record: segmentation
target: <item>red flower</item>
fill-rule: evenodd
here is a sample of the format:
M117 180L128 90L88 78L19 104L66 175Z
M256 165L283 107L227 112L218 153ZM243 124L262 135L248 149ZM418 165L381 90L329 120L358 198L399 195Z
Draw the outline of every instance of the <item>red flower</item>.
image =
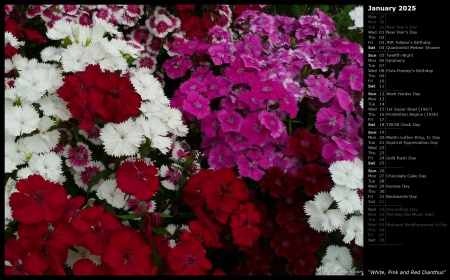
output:
M297 250L297 254L296 254L288 259L292 273L295 275L311 275L315 272L317 264L317 260L316 256L312 253L306 252L300 251L302 250Z
M230 225L232 228L232 233L235 244L246 247L251 247L256 241L260 235L260 229L257 227L260 222L260 213L256 209L254 204L250 202L246 202L245 204L241 204L238 211L232 215L230 221Z
M295 254L298 251L301 244L301 240L297 233L290 233L286 230L282 230L282 231L276 233L274 236L270 241L270 246L274 249L276 254L279 256L284 257L288 257Z
M94 206L83 209L81 213L81 220L74 224L73 225L78 232L78 237L75 243L79 246L87 248L93 255L101 255L108 246L109 238L113 232L121 229L124 227L117 219L114 213L110 212L105 212L103 206Z
M178 16L180 19L181 23L180 28L185 31L187 36L189 39L200 38L204 37L207 33L208 29L204 26L202 18L196 15L192 14L192 12L188 10L183 10L185 11L180 11L178 12Z
M63 78L64 84L57 91L59 97L68 103L67 106L72 115L73 118L77 119L81 119L80 129L88 131L95 125L94 117L99 116L95 109L100 106L93 97L92 91L95 87L96 82L102 73L99 65L88 65L85 70L74 75L70 75Z
M182 235L182 240L173 249L169 251L168 256L168 262L172 273L176 275L206 275L208 270L212 268L211 262L205 257L206 251L201 242L197 241L194 236L191 235L191 233L186 231Z
M156 275L157 271L157 267L153 264L152 251L151 247L147 244L139 233L132 229L126 229L124 230L120 230L112 233L109 240L109 244L102 256L102 262L110 266L114 271L114 275Z
M230 214L239 209L239 204L248 199L248 192L245 183L241 178L237 178L234 172L228 168L224 168L214 172L215 175L206 179L203 185L204 186L203 190L206 195L207 208L213 211L216 218L220 223L225 224Z
M221 244L219 239L218 232L214 226L214 223L212 219L208 217L207 220L189 221L188 225L190 230L197 240L201 242L207 247L211 247L220 248Z
M311 133L311 132L304 128L300 128L295 130L288 140L289 142L289 150L296 155L300 156L304 155L307 161L312 161L316 159L320 155L323 146L323 142L319 135Z
M159 177L156 176L158 172L155 166L149 165L143 160L136 161L127 161L122 163L116 172L116 176L117 186L125 193L134 195L138 199L142 201L150 199L159 189Z
M18 49L14 47L9 43L7 43L6 47L5 45L4 55L5 53L5 58L11 59L13 56L19 53L19 49Z
M270 266L270 263L272 259L272 255L271 251L267 248L262 249L262 247L258 245L259 246L254 246L248 249L246 253L246 264L249 270L261 272L260 274L267 275L267 272Z
M108 122L119 123L125 121L131 117L137 116L140 112L139 110L142 100L139 94L136 92L131 83L127 78L121 77L116 73L110 71L106 71L97 78L95 87L92 91L92 97L95 103L96 112L101 116L104 122Z
M36 224L43 221L50 222L56 222L63 216L67 200L67 191L59 184L46 180L39 175L33 174L26 178L18 181L16 185L18 192L12 193L10 199L10 205L13 212L12 215L14 219L22 223L29 224Z
M6 239L5 248L5 275L44 275L49 265L48 259L43 255L43 253L37 250L31 250L22 244L17 240L13 238ZM7 265L6 262L10 262Z
M330 180L329 179L331 175L327 169L317 164L309 163L304 165L302 169L295 175L295 179L296 179L299 185L303 185L306 191L306 195L313 196L320 192L329 190L331 186Z
M282 170L279 166L274 166L269 169L261 181L261 186L262 188L270 191L270 195L277 198L289 195L294 191L296 187L294 183L293 176L289 173L284 174Z
M19 241L20 243L29 248L40 252L45 245L45 254L50 257L53 261L63 265L67 259L68 250L74 243L77 237L76 231L67 223L61 223L55 227L53 231L50 231L47 221L42 223L30 225L24 224L20 224L18 229Z
M257 11L261 9L262 8L258 6L260 5L250 4L246 4L248 5L233 5L233 12L237 18L238 17L242 14L243 11L248 9L249 10L253 10Z
M214 171L210 169L202 169L197 173L190 177L186 185L182 190L182 194L184 202L189 206L194 209L203 206L206 202L205 196L202 190L202 185L208 177L213 176Z
M190 12L195 9L195 5L191 5L187 4L183 5L179 4L180 5L176 5L176 7L179 12L182 11L188 11Z
M307 217L304 212L303 205L304 205L302 197L300 193L294 193L293 195L283 198L277 200L276 207L278 211L276 217L276 221L280 226L286 230L291 233L297 233L302 229L307 226Z
M74 263L72 271L73 275L77 276L80 275L113 275L113 270L109 266L105 264L101 264L97 266L92 260L88 259L80 259Z
M167 238L160 235L150 235L145 237L148 241L151 247L156 249L157 253L161 259L165 260L167 257L168 253L170 249L169 244L169 242Z
M67 202L66 207L62 221L76 224L76 223L80 218L81 220L81 214L80 216L81 211L80 209L84 204L85 198L82 196L77 195L79 196L71 197L70 197Z
M223 270L219 268L219 269L214 270L214 271L211 275L217 276L218 275L227 275Z
M322 244L325 238L323 234L309 227L305 227L299 232L298 233L302 242L301 243L301 250L305 252L309 252L313 253L317 251L318 249Z

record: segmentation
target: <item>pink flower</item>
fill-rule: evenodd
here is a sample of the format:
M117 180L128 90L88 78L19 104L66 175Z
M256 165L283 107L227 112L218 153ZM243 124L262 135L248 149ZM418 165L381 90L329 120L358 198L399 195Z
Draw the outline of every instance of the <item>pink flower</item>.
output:
M222 110L218 112L217 117L221 125L221 127L222 131L227 132L239 132L243 119L241 115L238 112Z
M82 172L87 167L90 162L91 158L91 152L89 148L86 144L79 142L77 142L75 147L69 146L66 147L64 155L67 157L66 162L67 166L72 167L78 172Z
M262 169L267 169L270 165L269 159L265 158L260 151L249 150L245 155L241 155L237 158L237 162L239 170L240 175L243 176L248 177L256 181L258 181L263 177L265 173Z
M274 113L265 111L262 111L258 116L258 118L265 127L270 130L270 135L274 138L275 138L279 137L285 128L283 124L280 120Z
M208 163L213 169L217 170L223 168L232 168L235 166L236 162L236 155L229 145L228 145L224 143L222 144L218 144L215 148L211 149L208 158Z
M185 111L195 116L199 119L203 119L204 118L209 114L210 110L209 104L209 100L202 95L197 93L192 92L188 94L187 94L186 98L183 103L182 108Z
M344 125L344 119L343 115L329 108L322 107L317 113L315 126L319 132L323 133L330 136L338 133L343 129Z
M171 58L166 60L165 60L161 67L166 70L167 75L172 79L180 78L180 77L184 76L187 70L193 65L192 61L189 57L185 56L175 56Z
M228 63L230 63L231 59L231 50L230 52L231 47L231 43L227 42L218 42L211 45L211 46L208 50L208 54L210 54L214 64L216 65L220 65Z
M242 124L241 129L241 133L253 144L258 145L267 144L272 138L270 134L272 132L267 128L260 122L258 118L258 114L253 113L247 115Z

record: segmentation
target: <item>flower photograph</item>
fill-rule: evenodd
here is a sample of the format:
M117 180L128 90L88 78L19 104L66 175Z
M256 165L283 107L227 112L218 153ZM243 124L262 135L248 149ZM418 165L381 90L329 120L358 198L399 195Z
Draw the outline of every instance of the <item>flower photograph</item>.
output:
M224 4L134 5L94 4L4 4L5 57L4 94L5 154L4 275L362 275L364 238L363 198L364 120L363 98L364 94L363 11L359 5L238 5Z

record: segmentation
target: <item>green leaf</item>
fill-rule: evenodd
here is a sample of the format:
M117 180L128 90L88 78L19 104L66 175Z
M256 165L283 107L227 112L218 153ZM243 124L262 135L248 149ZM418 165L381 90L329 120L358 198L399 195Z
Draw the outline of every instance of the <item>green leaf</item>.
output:
M141 216L141 214L135 213L129 213L131 214L119 215L117 216L118 218L126 220L134 219L142 217Z
M73 136L77 142L81 141L79 139L79 130L78 125L75 125L73 129Z
M99 180L107 177L113 173L115 173L111 170L108 169L104 170L95 175L93 179L90 182L88 186L87 193L89 193L91 189Z
M174 217L168 214L162 213L158 213L161 217L165 218L169 218Z
M153 228L152 231L157 234L162 235L172 236L170 235L173 235L164 228L160 227L161 228Z
M156 250L155 246L151 246L152 250L152 252L154 263L159 269L159 271L162 265L162 262L160 257Z

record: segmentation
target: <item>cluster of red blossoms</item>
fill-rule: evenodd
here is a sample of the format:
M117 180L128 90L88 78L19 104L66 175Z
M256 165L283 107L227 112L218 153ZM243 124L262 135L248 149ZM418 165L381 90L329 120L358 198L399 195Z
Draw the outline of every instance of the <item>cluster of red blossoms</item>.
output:
M10 203L14 219L18 221L18 239L8 238L5 245L5 261L9 262L12 266L5 266L5 274L16 275L66 275L63 266L67 259L69 249L76 244L86 248L94 255L101 256L102 264L98 266L90 259L79 259L73 266L73 275L106 274L153 275L157 273L157 267L153 264L152 251L150 246L135 229L128 228L119 221L113 212L106 211L103 206L94 206L80 209L85 203L85 199L80 196L68 198L65 188L59 184L44 179L39 175L31 175L27 178L19 181L16 186L18 191L11 195Z
M104 123L110 122L117 123L123 122L131 117L139 116L139 110L142 100L139 94L135 90L129 79L119 76L119 74L107 70L102 72L99 65L91 65L87 66L85 71L79 72L73 75L69 75L63 78L64 84L57 92L60 98L67 102L67 107L75 119L80 119L81 121L79 128L86 131L90 129L95 125L95 121L94 117L100 117Z

